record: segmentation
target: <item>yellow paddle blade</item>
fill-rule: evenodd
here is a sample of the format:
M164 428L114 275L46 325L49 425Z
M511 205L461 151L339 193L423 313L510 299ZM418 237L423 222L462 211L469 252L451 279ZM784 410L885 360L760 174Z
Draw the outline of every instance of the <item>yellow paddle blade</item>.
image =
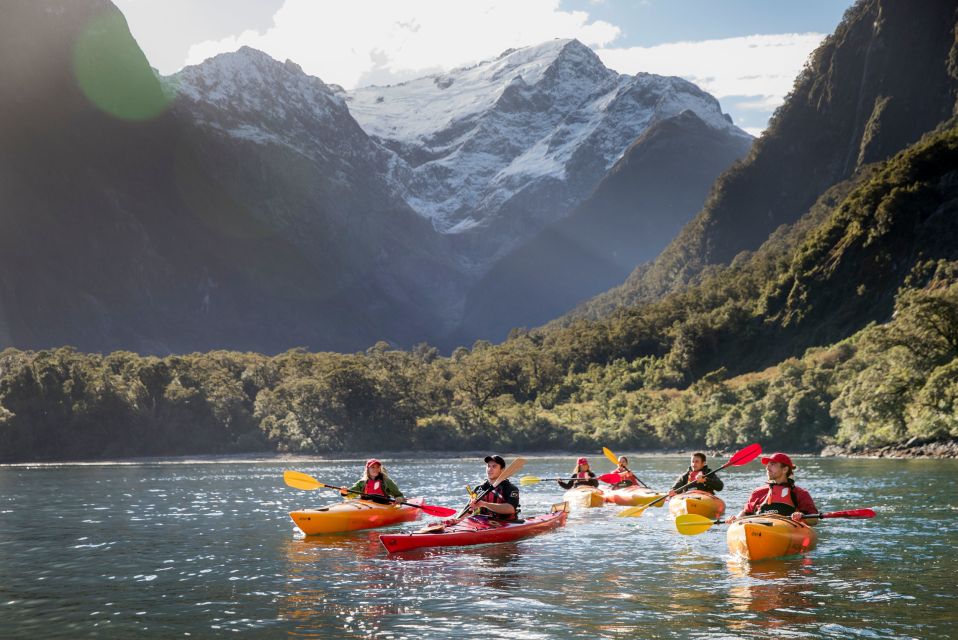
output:
M284 480L287 485L302 490L314 490L320 488L321 484L314 478L304 473L290 470L284 471Z
M619 517L640 517L650 505L646 504L647 505L642 505L628 508L621 511L616 515Z
M676 530L681 534L691 536L700 534L706 531L715 524L712 519L696 514L684 514L676 517L675 522Z
M477 496L476 492L474 492L469 484L466 484L465 487L466 490L471 499L475 499L476 495Z
M529 485L541 482L541 478L534 476L525 476L520 479L520 485Z
M613 465L618 466L618 457L609 449L603 446L603 453L610 461Z

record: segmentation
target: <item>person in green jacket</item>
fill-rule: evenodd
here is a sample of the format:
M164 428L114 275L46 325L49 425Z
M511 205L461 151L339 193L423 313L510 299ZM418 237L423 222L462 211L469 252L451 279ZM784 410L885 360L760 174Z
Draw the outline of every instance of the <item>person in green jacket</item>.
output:
M393 498L398 504L405 501L403 494L395 483L387 474L380 461L376 459L369 459L366 463L362 477L350 487L340 487L341 493L345 496L353 496L357 494L352 492L359 492L377 502L391 502Z

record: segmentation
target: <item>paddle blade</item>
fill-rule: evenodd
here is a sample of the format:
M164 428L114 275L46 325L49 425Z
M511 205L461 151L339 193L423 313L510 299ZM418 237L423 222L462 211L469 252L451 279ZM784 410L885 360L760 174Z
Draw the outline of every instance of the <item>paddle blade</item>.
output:
M290 470L284 471L284 480L287 485L302 490L314 490L323 486L316 479L304 473Z
M605 483L611 484L615 484L622 481L622 477L617 473L606 473L608 474L599 475L597 479Z
M542 481L542 479L538 477L534 476L525 476L520 479L520 485L525 486L538 483Z
M603 446L603 453L607 459L609 459L612 464L618 466L618 457L609 449Z
M865 519L875 517L875 512L871 509L857 509L853 510L849 510L832 512L819 514L819 518L842 518Z
M453 515L457 512L453 509L441 506L429 505L424 504L420 506L422 511L427 514L438 517L448 517Z
M680 534L689 536L698 535L705 532L717 522L706 517L696 514L683 514L677 516L675 520L675 525L676 529Z
M632 507L627 508L621 511L616 515L619 517L640 517L645 511L645 510L651 506L651 503L649 504Z
M758 443L754 443L744 448L732 456L726 466L740 466L749 463L760 455L762 451L761 447Z

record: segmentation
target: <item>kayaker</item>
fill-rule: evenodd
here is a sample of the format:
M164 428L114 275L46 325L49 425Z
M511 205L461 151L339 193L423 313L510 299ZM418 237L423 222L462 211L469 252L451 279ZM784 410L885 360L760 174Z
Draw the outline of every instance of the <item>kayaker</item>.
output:
M612 485L612 489L618 489L640 485L639 481L633 473L628 467L628 459L624 456L619 456L617 460L618 466L614 469L613 473L617 473L622 478L619 482Z
M717 491L721 491L724 487L723 481L714 474L707 476L711 471L706 462L706 455L700 451L692 454L688 470L676 480L672 488L668 493L669 498L686 491L697 490L713 494ZM691 482L695 482L692 486L680 491L680 489Z
M390 498L394 498L397 503L401 503L405 501L403 494L395 483L389 476L379 460L375 459L368 459L365 465L363 475L359 480L350 487L340 487L341 493L345 496L357 494L351 492L359 492L373 497L372 499L377 502L388 502ZM383 496L377 501L376 496Z
M485 515L504 520L515 520L520 510L519 489L507 479L503 480L497 487L492 488L492 484L497 480L506 466L504 459L498 455L490 455L485 457L487 481L474 490L478 496L489 490L481 499L473 499L470 504L470 508L478 515Z
M587 458L579 457L573 472L568 481L558 480L557 482L562 488L567 490L579 486L587 486L598 487L598 481L596 478L595 473L591 471Z
M775 453L771 456L761 458L761 463L766 466L767 486L755 489L741 512L728 518L725 523L730 523L743 516L759 513L776 513L788 517L797 522L802 520L804 514L819 513L808 491L795 485L793 475L796 467L785 453ZM810 519L807 524L812 525L817 524L817 519Z

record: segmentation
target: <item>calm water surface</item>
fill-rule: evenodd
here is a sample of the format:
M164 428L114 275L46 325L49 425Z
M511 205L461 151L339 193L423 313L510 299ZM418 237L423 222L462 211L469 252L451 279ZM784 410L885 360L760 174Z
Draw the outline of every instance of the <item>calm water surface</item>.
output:
M571 513L567 526L555 532L507 545L419 551L388 557L373 531L303 539L287 515L289 510L320 506L337 498L332 492L300 492L282 484L283 469L294 468L336 485L356 479L361 461L230 462L0 467L0 638L75 637L217 637L235 633L249 637L427 638L508 636L518 638L953 638L958 601L954 496L948 492L958 471L958 461L806 459L799 460L798 483L810 490L823 511L874 506L879 517L868 521L830 520L821 523L819 547L807 556L747 565L728 557L723 525L693 538L676 534L665 509L653 509L640 518L615 518L616 506ZM464 482L479 482L485 469L479 459L384 460L406 494L456 508L465 502ZM636 475L657 489L668 486L687 464L685 456L634 457ZM729 510L737 509L763 477L760 464L723 471ZM542 513L563 494L553 482L522 488L523 514ZM566 475L575 457L531 457L522 475ZM609 466L600 454L592 458L601 473Z

